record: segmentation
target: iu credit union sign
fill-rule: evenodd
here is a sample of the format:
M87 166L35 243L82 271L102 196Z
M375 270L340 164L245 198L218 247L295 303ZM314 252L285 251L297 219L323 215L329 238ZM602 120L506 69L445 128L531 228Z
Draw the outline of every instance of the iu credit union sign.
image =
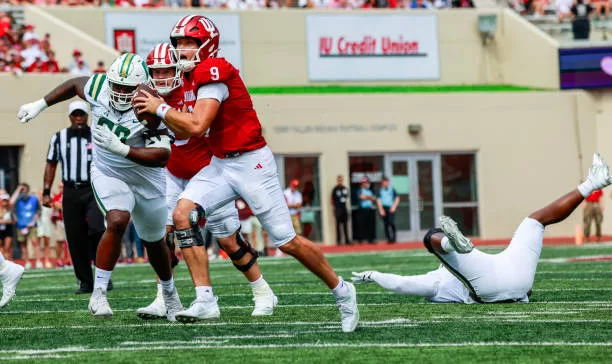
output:
M440 78L437 27L437 18L435 14L377 14L373 15L325 14L313 14L306 17L309 77L310 81L358 81L381 80L435 80Z

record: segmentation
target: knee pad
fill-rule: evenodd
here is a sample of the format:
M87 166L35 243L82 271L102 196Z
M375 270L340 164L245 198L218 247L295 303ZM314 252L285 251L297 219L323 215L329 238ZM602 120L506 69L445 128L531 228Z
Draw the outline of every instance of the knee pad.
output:
M431 228L426 234L423 240L424 244L426 248L430 253L435 254L435 252L432 246L431 245L431 236L437 233L444 233L442 229L438 228Z
M229 207L223 207L214 211L214 212L207 217L206 225L206 229L212 233L217 238L225 238L230 236L236 232L240 227L240 223L237 211L233 204Z
M174 231L172 231L167 233L165 241L169 249L171 261L171 268L174 268L178 265L179 261L178 257L176 255L175 250L176 246L175 241L175 236Z
M193 246L204 246L204 241L199 227L196 223L196 225L186 229L175 229L174 233L180 249L189 248Z
M199 222L206 217L205 212L205 211L200 205L196 205L196 206L197 207L190 211L189 215L189 219L190 223L192 226L197 225L199 226Z
M248 271L256 261L258 257L257 251L252 247L248 241L246 241L240 232L240 228L236 233L236 237L239 248L235 253L228 254L229 258L233 261L237 261L241 259L248 253L252 255L251 259L246 264L242 265L233 263L236 268L241 271L244 272Z

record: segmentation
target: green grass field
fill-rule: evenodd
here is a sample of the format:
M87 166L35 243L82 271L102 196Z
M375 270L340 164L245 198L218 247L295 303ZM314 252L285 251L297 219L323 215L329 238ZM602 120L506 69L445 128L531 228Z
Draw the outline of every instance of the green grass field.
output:
M252 94L337 94L360 93L443 93L470 92L512 92L535 91L542 91L542 89L538 89L521 86L509 85L381 85L333 85L325 86L312 85L306 86L250 87L248 91Z
M211 271L215 293L219 298L221 321L187 325L170 323L166 321L141 321L135 314L135 308L149 304L155 293L154 277L149 265L118 267L114 273L115 290L109 293L109 300L115 312L113 320L94 320L86 310L89 297L73 295L76 286L71 270L36 270L26 272L14 301L0 312L0 360L32 362L58 361L79 363L136 362L147 363L160 362L171 363L216 361L249 363L256 362L292 363L299 362L337 363L354 362L439 362L572 362L609 363L612 352L612 261L569 262L562 258L612 255L612 244L579 246L545 247L538 270L531 304L492 304L488 305L430 304L419 298L393 295L374 285L357 286L362 323L356 332L348 334L341 333L338 312L327 288L291 258L268 258L260 260L262 271L279 298L279 304L273 317L251 319L252 302L250 289L228 261L211 262ZM332 264L344 277L349 277L351 271L371 269L402 274L420 274L437 267L437 261L423 250L337 255L328 256ZM185 266L182 262L177 269L176 278L183 303L188 305L195 295Z

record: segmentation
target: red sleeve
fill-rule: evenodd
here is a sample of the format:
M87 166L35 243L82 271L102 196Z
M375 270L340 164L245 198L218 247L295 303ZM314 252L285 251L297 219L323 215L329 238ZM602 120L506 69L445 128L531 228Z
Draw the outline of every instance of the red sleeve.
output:
M389 8L397 8L397 1L395 0L389 0Z
M197 65L194 71L194 76L195 93L202 86L210 83L225 82L230 79L237 70L227 61L223 58L209 58Z

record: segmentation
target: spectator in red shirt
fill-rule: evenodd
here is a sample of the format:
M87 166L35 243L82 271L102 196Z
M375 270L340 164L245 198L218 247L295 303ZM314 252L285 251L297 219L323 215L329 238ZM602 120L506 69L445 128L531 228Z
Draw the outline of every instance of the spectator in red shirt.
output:
M45 61L42 67L42 72L53 73L57 73L61 72L60 68L55 58L55 53L52 51L48 51L47 53L48 59L46 63Z
M596 190L587 197L583 205L583 229L585 240L589 241L591 225L593 221L595 222L596 232L596 238L598 242L601 240L601 225L603 218L603 201L601 198L603 194L602 190Z
M102 74L106 73L106 68L104 64L104 61L98 61L97 66L97 68L93 70L93 73L97 73Z

